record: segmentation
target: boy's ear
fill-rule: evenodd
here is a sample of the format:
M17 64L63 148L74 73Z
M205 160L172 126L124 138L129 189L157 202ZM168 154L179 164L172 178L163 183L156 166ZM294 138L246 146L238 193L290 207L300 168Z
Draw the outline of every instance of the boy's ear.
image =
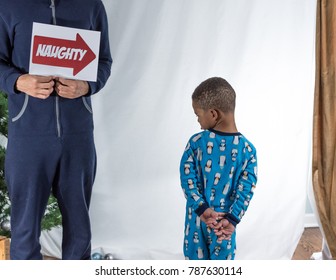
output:
M213 118L216 119L219 117L219 112L215 109L210 109L210 112Z

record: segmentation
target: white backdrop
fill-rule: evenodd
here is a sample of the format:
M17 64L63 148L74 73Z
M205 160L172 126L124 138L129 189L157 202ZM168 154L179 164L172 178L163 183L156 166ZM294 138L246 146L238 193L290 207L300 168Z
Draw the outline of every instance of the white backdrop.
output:
M182 252L185 202L179 181L179 161L187 141L192 134L200 130L191 106L191 95L195 87L206 78L213 76L222 76L232 84L237 94L236 120L238 128L257 147L259 164L259 179L254 197L248 211L237 228L237 259L290 259L302 232L310 165L314 76L315 0L104 0L109 19L111 49L114 60L111 78L102 92L93 97L98 168L91 206L93 249L112 254L119 259L183 259ZM42 236L43 249L45 253L59 256L60 233L55 231Z

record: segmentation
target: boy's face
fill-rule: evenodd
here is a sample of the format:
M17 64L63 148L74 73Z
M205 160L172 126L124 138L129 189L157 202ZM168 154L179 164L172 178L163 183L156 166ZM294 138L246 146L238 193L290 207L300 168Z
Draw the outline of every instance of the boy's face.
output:
M214 127L216 123L216 119L213 113L213 110L209 109L210 110L205 110L199 107L199 105L194 101L192 101L192 106L196 115L198 118L198 122L200 123L201 127L201 129L210 129Z

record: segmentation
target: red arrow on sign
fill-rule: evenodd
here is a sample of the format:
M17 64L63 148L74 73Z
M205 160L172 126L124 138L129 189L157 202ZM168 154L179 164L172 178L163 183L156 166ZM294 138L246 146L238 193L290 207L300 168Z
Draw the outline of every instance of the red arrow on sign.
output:
M32 61L33 63L38 64L53 66L63 67L68 68L73 68L73 77L77 74L93 61L96 57L95 53L94 53L79 34L77 33L75 41L62 39L39 36L38 35L34 36L33 46Z

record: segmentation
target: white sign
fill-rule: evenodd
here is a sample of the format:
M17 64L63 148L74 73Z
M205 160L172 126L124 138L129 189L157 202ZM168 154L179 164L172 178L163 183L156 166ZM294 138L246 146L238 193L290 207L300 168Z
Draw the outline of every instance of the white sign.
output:
M29 74L40 75L50 75L80 80L91 81L97 81L97 76L100 39L100 32L88 30L65 27L55 25L43 24L34 22L33 25L30 59Z

